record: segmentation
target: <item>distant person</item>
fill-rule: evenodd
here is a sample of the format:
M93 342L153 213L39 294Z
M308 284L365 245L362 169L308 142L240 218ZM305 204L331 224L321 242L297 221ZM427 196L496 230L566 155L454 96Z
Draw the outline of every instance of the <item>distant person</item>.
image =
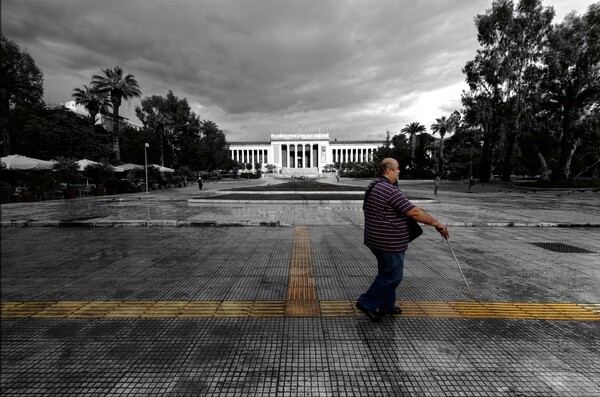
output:
M435 180L434 181L434 194L437 195L438 193L439 186L440 180L439 176L436 176Z
M337 182L338 184L340 180L340 171L338 170L336 170L336 174L335 175Z
M447 238L449 234L447 227L420 208L413 205L396 185L400 172L398 162L392 158L385 158L380 165L380 176L373 180L369 186L365 197L363 209L364 213L364 244L371 249L377 260L378 268L378 273L369 289L357 299L356 307L364 313L374 322L381 322L384 316L388 315L401 314L401 309L396 304L396 289L402 281L404 256L409 242L409 236L407 222L407 216L421 223L434 226L443 237Z
M199 190L202 190L203 186L203 179L201 174L198 174L198 180Z

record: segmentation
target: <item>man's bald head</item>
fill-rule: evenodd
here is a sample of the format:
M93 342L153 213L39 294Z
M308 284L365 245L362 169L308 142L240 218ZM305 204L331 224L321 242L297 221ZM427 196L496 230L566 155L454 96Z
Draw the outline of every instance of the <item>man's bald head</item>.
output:
M386 170L396 170L398 167L398 162L393 158L384 158L380 164L380 167L379 172L381 176L385 176Z
M390 158L386 158L381 161L380 167L380 175L385 177L389 179L393 184L398 180L400 172L399 171L399 165L396 159Z

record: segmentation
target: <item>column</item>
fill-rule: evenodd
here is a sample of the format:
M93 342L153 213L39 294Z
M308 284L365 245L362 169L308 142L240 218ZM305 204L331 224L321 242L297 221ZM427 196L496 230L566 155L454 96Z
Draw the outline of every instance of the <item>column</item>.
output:
M286 167L289 168L290 166L290 144L287 144L286 147Z
M296 144L290 144L290 167L292 168L296 168L297 166L296 158L297 156L296 149L297 151Z
M309 158L307 154L307 150L308 144L304 144L302 145L303 151L303 158L302 162L303 168L307 168L309 165Z

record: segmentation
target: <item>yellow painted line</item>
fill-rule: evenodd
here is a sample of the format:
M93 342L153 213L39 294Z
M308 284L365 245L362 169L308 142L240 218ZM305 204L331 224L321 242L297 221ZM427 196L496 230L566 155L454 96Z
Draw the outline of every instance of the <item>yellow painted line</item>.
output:
M306 305L306 301L287 301L72 301L50 302L0 302L0 318L104 318L108 319L131 318L260 318L309 317L360 317L364 315L355 308L355 301L346 300L334 301L315 301L318 306L318 315L311 305ZM397 304L403 311L399 317L459 318L470 319L498 319L600 321L600 304L592 303L581 304L573 303L520 303L498 302L440 302L418 301L398 301Z
M309 233L308 227L296 227L294 230L294 237L290 262L289 275L286 298L285 317L318 317L322 315L317 293L316 283L313 274L313 268L311 256Z

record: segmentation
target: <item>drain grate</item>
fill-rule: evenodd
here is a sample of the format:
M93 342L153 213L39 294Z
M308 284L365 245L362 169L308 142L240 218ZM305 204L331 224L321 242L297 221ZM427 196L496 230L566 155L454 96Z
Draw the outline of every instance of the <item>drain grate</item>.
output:
M571 245L563 243L549 242L535 242L531 244L541 248L555 252L564 253L594 253L592 251Z

